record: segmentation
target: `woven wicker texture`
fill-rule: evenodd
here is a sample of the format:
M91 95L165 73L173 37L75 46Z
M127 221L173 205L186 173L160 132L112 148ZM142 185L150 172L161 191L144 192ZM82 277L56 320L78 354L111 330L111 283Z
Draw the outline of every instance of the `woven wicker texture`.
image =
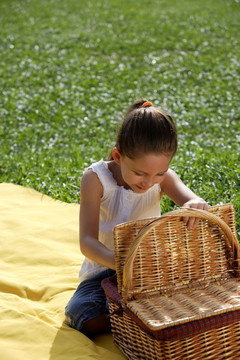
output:
M114 338L115 343L123 352L129 360L236 360L240 359L240 322L233 323L228 325L206 331L196 335L179 340L156 340L141 329L125 312L122 317L118 316L114 316L111 321ZM116 304L109 302L111 312L116 309Z
M231 204L211 207L209 212L192 209L182 209L168 213L159 218L130 222L116 226L114 230L115 244L115 255L117 267L117 276L119 293L127 300L138 297L152 296L156 293L169 295L185 288L193 288L206 285L209 281L213 282L232 277L239 269L238 263L240 255L238 242L236 237L235 218L234 210ZM201 218L197 227L192 230L187 230L186 226L181 219L184 216L192 216Z
M228 325L206 331L196 335L179 340L157 340L142 330L125 312L122 316L113 316L111 323L115 343L123 352L129 360L235 360L240 359L240 322L236 322ZM111 312L117 309L116 303L109 302Z
M149 219L126 223L116 226L114 230L115 246L115 255L117 267L117 284L113 284L107 278L104 285L110 309L112 330L115 342L127 357L132 360L159 360L166 359L211 360L235 360L240 358L240 276L239 265L240 253L236 233L234 207L230 204L211 207L209 212L192 209L182 209L168 213L159 218ZM182 220L183 216L200 218L197 228L193 230L188 230Z
M157 330L176 325L181 324L211 316L240 309L240 282L237 280L231 279L221 285L216 283L211 283L204 289L183 293L176 293L171 296L157 296L146 299L141 299L128 302L127 307L152 330Z

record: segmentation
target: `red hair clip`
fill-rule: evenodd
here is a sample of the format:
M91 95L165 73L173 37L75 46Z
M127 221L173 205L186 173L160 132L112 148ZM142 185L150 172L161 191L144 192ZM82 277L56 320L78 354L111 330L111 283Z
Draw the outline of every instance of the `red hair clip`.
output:
M141 107L150 107L154 105L149 101L147 101L143 103Z

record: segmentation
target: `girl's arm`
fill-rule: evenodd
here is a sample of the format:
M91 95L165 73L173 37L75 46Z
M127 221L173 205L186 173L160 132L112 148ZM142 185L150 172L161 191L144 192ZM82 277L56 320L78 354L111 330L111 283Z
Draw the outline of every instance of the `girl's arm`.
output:
M194 193L183 183L179 177L173 170L169 169L165 175L163 180L161 184L161 190L175 202L178 206L191 208L195 208L204 210L208 211L208 205L203 199L199 197ZM183 218L184 222L187 223L188 229L191 229L197 226L198 219L194 218Z
M103 190L102 185L97 176L92 170L87 170L82 177L81 186L80 220L79 222L80 226L79 237L80 249L83 254L84 255L95 262L115 270L115 264L114 253L107 248L98 240L99 226L99 220L100 204L101 198L103 194Z

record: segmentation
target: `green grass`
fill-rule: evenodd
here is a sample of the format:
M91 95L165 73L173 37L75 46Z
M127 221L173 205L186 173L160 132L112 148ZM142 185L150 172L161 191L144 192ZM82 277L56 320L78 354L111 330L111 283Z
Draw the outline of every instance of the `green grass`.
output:
M176 121L179 133L179 150L173 161L173 166L185 183L212 205L222 202L232 202L236 209L238 230L240 226L240 174L239 159L240 147L239 92L240 88L239 65L240 54L239 39L240 5L237 0L100 0L40 0L12 0L0 2L1 32L1 42L0 77L2 93L0 100L0 181L14 183L32 187L55 198L69 202L78 202L80 181L83 169L93 161L106 157L114 143L116 129L129 105L138 97L144 96L170 113ZM172 203L167 198L163 204L163 212L172 209Z

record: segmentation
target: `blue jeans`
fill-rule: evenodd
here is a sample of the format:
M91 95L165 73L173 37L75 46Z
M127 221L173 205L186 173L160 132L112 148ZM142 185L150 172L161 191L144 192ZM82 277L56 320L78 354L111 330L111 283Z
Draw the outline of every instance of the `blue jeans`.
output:
M103 314L109 313L108 306L106 299L105 293L101 286L101 282L103 279L114 275L116 271L108 269L95 275L94 275L80 283L77 289L73 295L65 309L66 320L69 326L81 332L82 327L86 322Z

